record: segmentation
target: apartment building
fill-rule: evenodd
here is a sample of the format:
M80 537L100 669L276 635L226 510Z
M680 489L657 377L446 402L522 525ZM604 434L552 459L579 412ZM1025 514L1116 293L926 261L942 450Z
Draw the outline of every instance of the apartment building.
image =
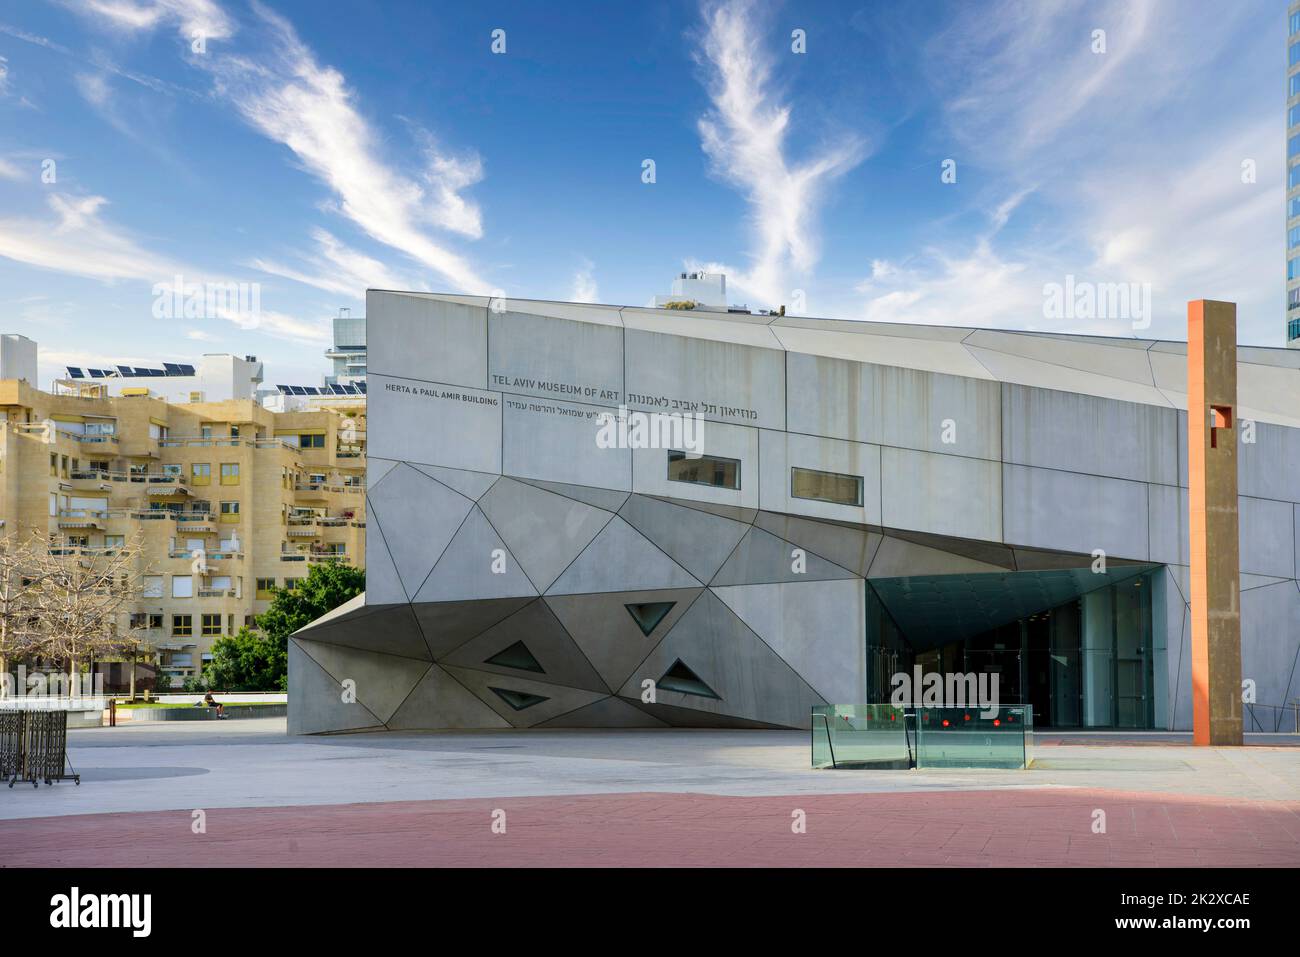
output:
M268 607L274 587L292 587L317 562L365 563L365 396L351 404L276 413L249 397L216 402L172 403L150 391L114 396L103 383L69 378L56 381L50 393L19 379L0 380L0 532L37 530L62 547L91 550L119 547L141 533L145 591L129 622L158 653L160 669L175 682L198 672L218 637L232 634Z

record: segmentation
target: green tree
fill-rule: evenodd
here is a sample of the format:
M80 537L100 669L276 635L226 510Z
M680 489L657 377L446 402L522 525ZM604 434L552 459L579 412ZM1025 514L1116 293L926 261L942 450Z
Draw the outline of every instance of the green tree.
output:
M324 562L311 566L307 577L299 581L293 589L276 589L270 608L255 619L258 630L269 639L273 639L287 655L288 636L364 591L365 587L365 574L363 569L356 569L340 563Z
M364 591L365 571L334 563L321 563L311 566L308 576L291 589L276 588L270 609L256 618L257 632L244 627L235 635L219 639L212 647L212 660L197 678L187 680L185 691L287 691L288 638L291 634Z
M212 648L212 659L204 668L200 677L185 681L185 690L190 692L212 690L265 692L286 690L287 668L287 652L275 641L246 628L241 628L237 634L217 639Z

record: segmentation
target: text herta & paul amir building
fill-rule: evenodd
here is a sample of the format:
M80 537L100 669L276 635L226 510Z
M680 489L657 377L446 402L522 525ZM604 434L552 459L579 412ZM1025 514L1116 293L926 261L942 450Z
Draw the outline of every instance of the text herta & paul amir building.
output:
M367 295L369 402L367 594L296 634L290 649L290 730L684 726L806 728L814 704L888 701L891 675L912 670L997 673L1002 700L1032 703L1038 727L1191 728L1193 671L1187 398L1187 343L797 318L744 312L640 308L375 291ZM1257 703L1281 706L1299 694L1300 352L1242 346L1237 352L1235 410L1207 442L1235 442L1238 481L1240 661ZM609 422L631 423L639 413L699 416L697 432L677 432L682 448L610 438Z

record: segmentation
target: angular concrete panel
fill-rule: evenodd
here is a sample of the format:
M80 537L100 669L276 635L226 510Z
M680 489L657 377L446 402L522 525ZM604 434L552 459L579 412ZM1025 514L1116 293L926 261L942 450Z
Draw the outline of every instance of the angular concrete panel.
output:
M657 703L713 714L723 714L791 728L809 728L812 705L827 703L713 593L707 590L633 673L618 692L621 698L638 698L643 679L657 682L679 659L717 694L714 698L657 688Z
M699 512L651 498L633 494L618 513L624 520L702 582L706 582L715 574L749 529L749 525L721 517Z
M659 728L668 727L667 723L614 696L610 696L594 703L541 723L536 727L547 728Z
M512 614L532 599L525 597L502 599L416 604L412 607L425 639L435 659L439 659Z
M614 517L611 513L522 482L503 478L480 502L480 507L538 590L545 592Z
M610 489L631 489L632 452L629 448L607 447L601 438L607 417L616 415L617 408L548 398L507 396L504 401L502 463L503 473L517 478L590 485Z
M369 514L383 528L383 538L406 593L414 596L474 505L468 499L405 464L393 471L381 485L368 496Z
M607 686L545 602L537 599L440 660L443 664L505 675L513 675L593 691L608 692ZM492 663L492 659L518 643L522 643L541 672Z
M418 602L435 602L530 596L538 594L518 560L511 555L500 537L479 508L475 505L412 600Z
M367 601L380 605L408 602L409 596L404 589L382 532L382 528L367 495L367 511L368 515L365 558Z
M1148 555L1147 531L1148 523L1147 487L1144 483L1045 469L1005 465L1003 478L1005 541L1009 544L1058 549L1090 554L1094 549L1102 549L1110 556L1132 559L1146 559Z
M625 490L614 490L533 479L520 479L525 483L616 514L629 497L630 492Z
M500 478L499 474L486 473L411 463L413 468L472 500L476 501Z
M1003 388L1003 458L1007 463L1048 468L1175 486L1178 475L1178 419L1175 409L1106 399L1074 393L1006 384ZM1137 356L1145 365L1145 356Z
M720 487L699 483L668 479L669 448L637 448L633 450L633 492L645 495L744 508L758 508L760 495L759 442L757 429L733 425L704 423L701 454L739 461L739 488Z
M1002 507L1001 468L996 462L918 451L886 448L881 450L882 524L887 527L915 530L935 534L997 542L1002 541Z
M491 387L510 394L598 403L615 407L623 402L623 331L621 326L571 320L531 314L521 310L489 315L489 371Z
M659 589L687 588L703 584L622 519L615 517L544 593L548 595Z
M299 645L324 671L343 687L343 682L350 681L357 702L363 706L382 723L387 721L429 668L428 662L335 645L304 641Z
M386 724L390 730L412 731L418 730L469 729L504 729L512 726L437 664L430 666L427 672Z
M808 552L824 558L864 578L883 539L878 529L874 531L792 516L761 512L755 519L754 525L804 549Z
M423 464L488 473L500 473L502 464L502 432L503 402L501 393L386 377L371 371L368 376L367 448L369 454Z
M774 535L759 528L752 528L709 583L712 587L785 582L849 579L855 577L853 573Z
M588 595L549 595L543 599L612 693L621 687L631 673L666 635L702 592L702 588L678 590L659 590ZM671 607L648 635L644 633L626 606L630 604L673 603Z
M367 294L368 373L462 386L487 390L487 310L482 307L449 302L434 298L371 290Z
M1295 569L1294 508L1290 503L1239 496L1240 572L1267 576L1292 578Z
M760 430L760 506L767 511L797 514L863 524L880 524L880 478L881 454L878 446L790 433ZM854 501L833 502L797 495L793 469L827 473L856 479L858 495Z
M347 604L355 606L350 613L342 615L328 615L316 620L295 633L295 637L314 642L347 646L386 654L430 661L432 656L410 606L406 601L385 605L364 605L364 593Z
M811 581L769 585L747 585L710 589L714 593L812 688L828 702L858 702L866 699L865 585L861 579L834 581Z
M296 639L290 638L288 645L288 672L291 689L291 704L288 710L287 730L289 734L320 733L382 729L384 723L358 702L344 703L341 685L316 662Z
M760 348L735 343L686 338L663 333L627 328L625 358L628 408L656 412L691 412L703 415L705 420L777 429L785 429L785 355L774 338L770 339L774 348Z
M512 726L518 728L532 727L585 707L606 698L608 694L550 684L529 678L496 674L451 666L447 666L445 670ZM499 692L505 692L506 696L537 697L545 699L519 708L512 707L506 698Z

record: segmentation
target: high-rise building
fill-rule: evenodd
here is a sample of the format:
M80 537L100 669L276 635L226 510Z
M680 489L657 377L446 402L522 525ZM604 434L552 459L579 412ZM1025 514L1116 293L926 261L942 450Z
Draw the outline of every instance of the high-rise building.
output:
M350 317L350 310L340 309L340 315L333 318L333 344L324 354L333 364L332 372L324 379L327 386L353 384L364 381L366 376L366 317Z
M366 438L363 397L350 408L317 408L280 412L267 409L250 396L215 402L171 402L143 385L119 396L111 393L109 379L62 378L49 393L20 378L0 379L0 532L48 536L52 549L88 551L119 548L141 535L140 572L145 575L143 596L130 612L132 629L156 650L161 673L176 682L199 671L218 637L232 634L268 608L275 587L292 587L317 562L364 564ZM169 377L135 380L165 387Z
M1289 348L1300 348L1300 0L1291 0L1288 12L1288 25L1286 199L1287 242L1286 247L1286 343Z

